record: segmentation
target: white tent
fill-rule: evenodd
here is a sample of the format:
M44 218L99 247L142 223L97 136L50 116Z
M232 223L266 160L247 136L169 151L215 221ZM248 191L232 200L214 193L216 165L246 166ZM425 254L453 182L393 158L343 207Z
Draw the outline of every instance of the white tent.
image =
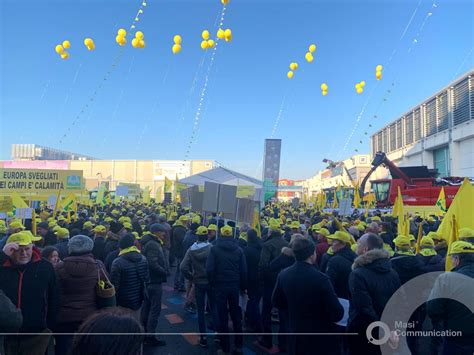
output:
M179 182L190 186L204 186L205 181L223 184L237 186L253 186L257 189L258 188L262 188L263 183L259 180L222 167L218 167L213 169L202 172L179 180Z
M185 184L189 186L204 186L206 181L221 184L236 186L251 186L255 188L255 194L254 199L258 201L261 193L263 184L262 181L222 167L218 167L213 169L202 172L179 180L180 183Z

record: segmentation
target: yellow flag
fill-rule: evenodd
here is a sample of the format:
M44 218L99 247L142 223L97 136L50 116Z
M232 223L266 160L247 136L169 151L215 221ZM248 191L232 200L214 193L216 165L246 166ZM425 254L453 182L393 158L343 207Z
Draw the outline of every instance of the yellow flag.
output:
M446 200L444 188L443 186L440 191L440 193L436 203L436 206L439 207L439 208L443 214L447 212L446 204Z
M451 224L453 214L459 227L460 228L470 228L474 229L474 210L473 206L474 202L474 188L466 177L454 198L438 229L437 233L448 242L452 233L452 226Z
M404 215L404 211L403 200L401 193L400 186L398 186L398 190L396 199L393 207L392 214L393 217L399 217Z
M161 201L162 201L162 189L161 187L157 187L155 193L155 202L157 203Z
M452 215L451 226L451 233L449 237L448 244L448 254L449 254L450 249L452 243L458 240L458 236L459 226L455 215ZM452 261L450 255L446 255L445 264L445 270L450 272L453 267L452 265Z
M172 188L173 184L171 180L166 177L165 176L164 191L166 193L172 192Z
M97 204L105 205L105 193L107 189L105 183L102 183L100 186L98 191L97 194L95 202Z
M12 192L11 195L12 202L13 206L13 210L16 210L16 208L28 208L28 206L26 203L17 192Z
M338 189L334 189L333 195L332 208L338 208L337 190Z
M418 232L416 244L416 253L418 254L420 252L421 246L421 240L423 236L423 232L422 223L419 223L418 230Z
M75 194L70 194L70 195L66 197L66 199L61 202L61 205L64 211L68 212L69 211L74 210L74 206L77 202L77 199Z
M145 204L149 204L150 202L150 191L149 187L146 187L143 192L143 201Z
M354 206L355 208L359 208L360 206L361 200L359 192L359 187L356 185L354 189Z

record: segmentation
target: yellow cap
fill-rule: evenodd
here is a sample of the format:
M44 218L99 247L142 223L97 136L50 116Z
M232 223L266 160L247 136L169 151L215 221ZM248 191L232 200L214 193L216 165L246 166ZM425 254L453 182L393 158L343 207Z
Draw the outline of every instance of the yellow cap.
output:
M372 219L370 220L375 221L381 221L381 218L378 216L374 216L370 218Z
M223 227L220 230L222 236L229 237L233 235L233 228L227 225Z
M189 221L189 217L187 215L183 215L179 217L179 219L181 222L185 222Z
M336 231L334 234L326 236L329 239L334 240L338 240L347 244L351 244L351 236L349 233L341 231Z
M311 230L313 231L317 231L321 229L321 224L319 223L312 225Z
M114 219L108 216L109 217L105 217L104 221L107 223L109 223L113 221Z
M134 235L135 239L141 239L141 238L138 233L138 232L133 231L132 234Z
M52 229L53 232L55 232L61 228L59 225L55 225Z
M124 228L127 229L132 230L133 228L131 224L131 223L128 222L124 222L123 225Z
M464 241L454 241L450 246L448 255L459 254L470 253L474 253L474 245L468 242Z
M207 227L208 231L217 231L217 226L215 224L211 224Z
M201 219L199 215L197 215L192 218L192 223L196 223L199 224L201 223Z
M427 234L427 237L429 237L434 240L443 240L443 238L436 233L437 232L431 231Z
M396 247L408 247L412 244L410 244L411 240L410 237L402 235L398 235L393 241Z
M207 235L208 233L208 228L205 227L205 226L201 226L197 228L197 230L196 235L200 236Z
M22 231L22 232L15 233L9 236L6 243L16 243L21 246L25 246L29 245L33 243L33 241L31 237L32 235L28 233L26 233Z
M299 229L300 227L300 226L299 222L295 221L293 221L290 226L292 230L293 229Z
M120 217L118 221L123 224L127 223L131 223L131 221L130 217L125 216L121 216L123 217Z
M470 238L474 237L474 230L470 228L462 228L460 229L459 230L459 238L461 239L466 238Z
M269 229L272 231L280 231L280 224L278 220L272 218L269 222Z
M20 220L16 220L12 221L9 225L9 229L11 230L16 229L20 229L24 230L25 228L21 222Z
M52 228L57 225L57 222L54 220L53 220L49 222L48 225L49 228Z
M421 247L434 247L434 242L432 238L428 236L423 236L425 237L422 237L420 244Z
M106 227L102 225L97 225L93 230L94 232L101 233L106 232Z
M86 221L85 223L84 221L83 227L84 229L88 229L89 230L93 228L93 223L90 221Z
M69 230L65 228L59 228L55 233L55 235L59 238L63 238L69 236Z
M60 221L66 221L66 218L65 217L61 215L62 216L59 216L57 220Z
M407 237L409 237L411 242L416 241L416 239L413 234L409 234L409 236Z
M328 229L324 228L320 228L317 232L319 234L321 234L325 236L326 237L330 235L330 233Z

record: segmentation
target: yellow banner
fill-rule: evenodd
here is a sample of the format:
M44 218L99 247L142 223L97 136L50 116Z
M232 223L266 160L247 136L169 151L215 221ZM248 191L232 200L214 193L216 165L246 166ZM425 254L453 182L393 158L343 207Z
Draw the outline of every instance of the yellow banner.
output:
M237 198L244 198L253 197L255 194L255 187L253 186L237 186Z
M7 196L3 196L5 197L0 197L0 212L8 212L12 210L13 209L13 205L12 198Z
M68 192L78 191L82 190L83 182L83 172L75 170L52 170L30 169L14 169L0 168L0 193L10 192L14 191L20 193L54 193L60 190Z

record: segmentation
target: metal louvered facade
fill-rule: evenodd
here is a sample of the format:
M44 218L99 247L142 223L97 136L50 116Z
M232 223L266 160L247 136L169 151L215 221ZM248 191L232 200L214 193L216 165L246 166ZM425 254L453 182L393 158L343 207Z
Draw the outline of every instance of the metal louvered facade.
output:
M371 136L373 152L382 151L386 153L391 153L443 132L450 130L455 127L474 120L474 69L467 73L431 97L427 99L407 112L400 118L390 123Z

